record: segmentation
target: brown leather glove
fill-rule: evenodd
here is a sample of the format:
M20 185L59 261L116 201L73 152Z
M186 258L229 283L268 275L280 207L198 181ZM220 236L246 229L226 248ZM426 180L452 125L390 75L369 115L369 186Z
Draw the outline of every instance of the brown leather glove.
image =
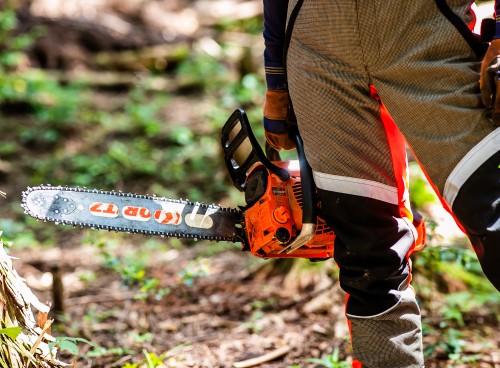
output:
M289 136L289 128L290 124L296 124L295 119L289 119L293 115L289 106L288 90L267 90L266 93L264 105L264 122L265 136L268 143L277 150L290 150L295 148L295 143Z

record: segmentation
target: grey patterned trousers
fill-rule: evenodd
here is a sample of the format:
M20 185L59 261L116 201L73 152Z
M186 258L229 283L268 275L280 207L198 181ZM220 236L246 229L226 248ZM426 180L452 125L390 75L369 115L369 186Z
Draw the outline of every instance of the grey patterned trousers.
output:
M467 42L438 9L434 0L304 0L296 17L288 23L289 42L286 59L288 86L309 163L312 167L325 218L336 232L335 258L340 267L341 286L348 292L347 315L351 325L354 356L366 367L423 367L423 360L419 311L414 294L409 287L410 271L407 255L414 242L414 230L403 208L408 206L404 150L394 148L391 136L381 120L379 102L370 96L370 85L374 86L400 132L449 208L454 208L456 197L473 204L473 194L461 195L461 189L486 161L494 169L500 147L500 131L487 118L480 99L478 81L479 61ZM499 211L492 203L500 197L500 172L489 171L488 205L475 210L488 212L487 222L472 226L467 214L459 218L466 230L473 229L483 241L489 236L484 247L498 261ZM468 11L472 0L447 0L450 6L466 23L472 18ZM291 15L297 0L291 0L288 11ZM469 185L472 194L477 193L479 187Z

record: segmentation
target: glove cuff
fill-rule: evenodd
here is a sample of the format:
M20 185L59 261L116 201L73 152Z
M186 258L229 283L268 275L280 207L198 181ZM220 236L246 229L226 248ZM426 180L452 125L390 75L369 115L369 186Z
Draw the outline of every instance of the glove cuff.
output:
M286 121L282 120L271 120L264 116L263 121L264 129L269 132L277 134L283 134L287 132L287 126Z

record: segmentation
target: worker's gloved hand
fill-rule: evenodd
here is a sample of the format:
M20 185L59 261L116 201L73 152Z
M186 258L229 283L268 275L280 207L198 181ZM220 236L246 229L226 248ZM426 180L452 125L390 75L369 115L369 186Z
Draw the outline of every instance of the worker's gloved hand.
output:
M492 41L482 61L480 79L480 85L482 101L486 108L491 111L491 118L496 125L500 127L500 82L498 73L500 68L500 38Z
M283 150L290 150L295 148L295 143L289 136L289 128L291 124L296 124L294 117L290 118L292 114L289 105L288 90L271 90L267 89L264 104L264 120L263 118L266 139L269 144L278 151Z

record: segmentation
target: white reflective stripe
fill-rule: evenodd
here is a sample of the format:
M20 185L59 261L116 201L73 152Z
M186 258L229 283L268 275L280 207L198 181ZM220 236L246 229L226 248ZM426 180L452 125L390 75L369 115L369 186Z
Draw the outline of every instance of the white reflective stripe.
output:
M467 179L488 159L493 155L500 150L500 128L497 128L477 144L458 164L451 173L446 181L443 193L443 197L449 205L451 209L455 199L460 189Z
M401 291L390 291L389 294L395 295L399 298L395 305L391 307L386 310L374 315L366 316L362 316L346 313L346 316L350 318L367 319L375 318L380 317L392 311L398 307L402 303L406 303L415 304L416 309L420 310L419 309L418 305L415 300L416 296L416 292L410 284L408 287ZM408 283L407 278L402 282Z
M314 180L317 187L321 189L336 192L371 198L392 204L398 205L398 192L397 188L374 181L349 177L339 176L317 172L313 172Z

